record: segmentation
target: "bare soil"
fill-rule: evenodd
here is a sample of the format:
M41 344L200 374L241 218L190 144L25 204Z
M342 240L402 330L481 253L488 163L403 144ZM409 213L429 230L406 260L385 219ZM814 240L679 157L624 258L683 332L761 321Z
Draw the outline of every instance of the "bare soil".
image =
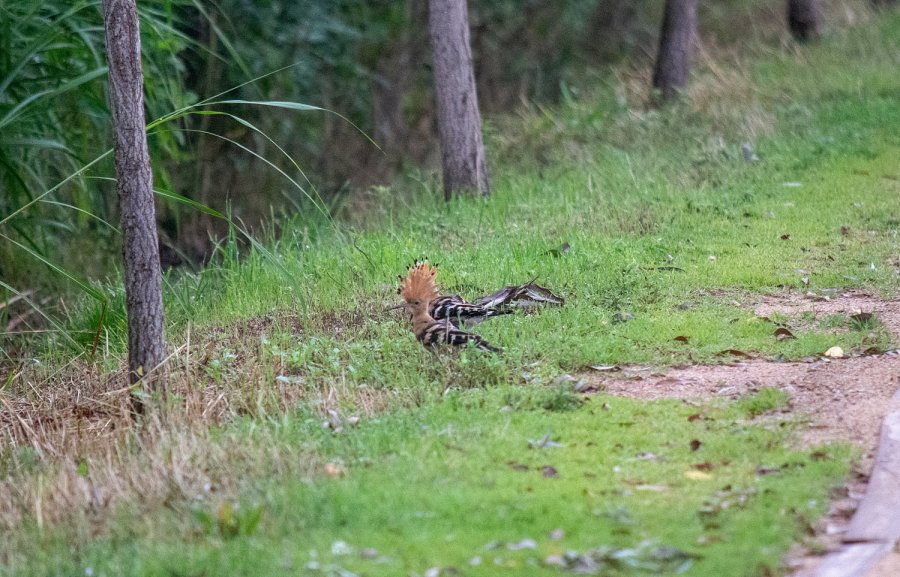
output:
M618 370L592 373L587 377L591 386L608 394L651 400L667 398L686 399L737 398L765 387L776 387L788 393L790 398L788 410L802 425L801 442L812 445L833 441L849 442L861 449L862 455L845 487L835 491L829 511L817 529L816 536L797 548L786 560L786 566L798 576L811 574L821 557L811 551L837 547L849 521L863 496L877 449L882 420L891 411L900 409L900 351L889 351L884 353L832 359L823 357L797 362L780 362L752 359L727 364L675 367L659 371L650 367L630 366ZM776 314L793 316L810 313L816 317L837 314L872 313L900 341L900 300L882 300L869 292L853 291L827 298L790 292L766 296L753 303L755 314L763 318ZM890 557L884 563L897 562Z

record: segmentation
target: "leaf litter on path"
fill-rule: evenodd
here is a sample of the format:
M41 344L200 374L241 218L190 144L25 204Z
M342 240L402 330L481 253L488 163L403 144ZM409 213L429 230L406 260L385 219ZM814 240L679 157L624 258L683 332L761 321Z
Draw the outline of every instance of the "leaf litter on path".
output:
M690 568L697 556L676 547L656 545L649 541L644 541L635 547L629 548L617 548L605 545L582 552L570 550L561 555L551 555L544 559L544 565L559 568L572 573L587 575L597 575L609 573L610 570L633 571L664 575L681 574Z
M846 487L834 495L825 519L815 530L817 543L836 545L865 490L868 479L867 473L874 460L882 420L889 412L900 409L900 351L869 350L833 358L823 356L811 360L792 362L773 362L752 358L742 351L730 350L722 353L745 358L727 365L706 365L674 367L662 370L651 367L620 366L616 373L597 371L586 374L590 386L607 394L643 399L701 399L720 398L735 399L758 391L763 387L776 387L790 395L789 411L806 419L799 438L805 445L815 447L831 441L849 442L863 449L863 455ZM814 318L844 314L862 329L868 329L877 320L900 341L900 300L883 300L863 291L842 291L835 289L820 289L804 293L786 291L780 294L761 297L753 308L757 318L810 315ZM720 510L742 505L754 493L728 489L706 504L704 518L711 521ZM815 567L818 557L799 544L784 562L793 569ZM776 474L779 468L762 466L756 475ZM688 421L701 421L703 412L689 416ZM813 451L812 458L822 458L822 451ZM703 541L715 540L714 534Z
M681 366L664 369L641 366L617 366L615 370L592 370L584 375L587 380L586 390L602 391L607 394L642 399L736 398L754 392L765 386L777 387L789 394L791 411L809 418L811 423L803 437L812 444L836 440L852 442L865 448L869 459L873 456L883 415L900 403L891 399L900 386L897 354L863 351L861 355L836 357L819 357L811 361L773 362L755 358L749 353L735 349L727 349L719 353L730 364ZM856 315L867 312L859 321L871 323L876 317L896 338L900 338L900 301L884 301L862 291L836 293L826 301L793 292L763 297L754 306L756 317L794 316L811 313L816 316L843 314ZM788 338L789 330L775 330L774 337Z

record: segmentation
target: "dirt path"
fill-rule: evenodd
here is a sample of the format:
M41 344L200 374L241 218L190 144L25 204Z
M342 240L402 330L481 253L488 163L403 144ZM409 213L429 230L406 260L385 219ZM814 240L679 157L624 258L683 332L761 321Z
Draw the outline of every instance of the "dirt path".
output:
M804 427L803 440L811 445L829 441L848 441L862 449L863 455L845 489L834 495L830 510L820 526L817 541L831 551L839 548L851 518L865 493L879 443L879 435L884 417L900 407L900 351L891 351L881 354L836 359L818 358L802 362L777 362L755 359L720 365L703 365L673 368L660 372L647 367L624 367L618 371L592 373L588 378L592 387L610 394L642 399L736 398L756 391L763 387L777 387L790 395L789 411L808 425ZM826 300L789 293L764 297L755 303L754 310L758 316L767 317L775 313L792 316L810 313L816 315L871 313L900 341L900 300L884 301L866 292L848 292ZM786 560L787 567L798 577L814 576L823 558L798 548ZM900 554L892 553L868 577L895 577L900 574Z

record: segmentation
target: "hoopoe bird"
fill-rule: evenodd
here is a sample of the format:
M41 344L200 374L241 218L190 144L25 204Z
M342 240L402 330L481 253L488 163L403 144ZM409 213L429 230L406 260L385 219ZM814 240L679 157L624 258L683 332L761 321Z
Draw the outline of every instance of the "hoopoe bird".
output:
M492 346L478 335L460 330L447 317L437 320L431 314L433 302L441 297L435 282L437 270L426 261L417 263L409 269L407 276L402 280L399 292L405 303L394 308L405 307L411 317L414 332L417 340L427 347L439 344L449 344L455 346L464 346L471 342L479 349L494 352L502 352L499 348Z
M473 326L488 318L512 313L512 310L468 302L458 295L442 295L438 292L438 296L429 303L429 314L436 320L449 319L455 326ZM409 266L410 271L419 264L418 260L414 265ZM431 265L435 270L435 277L437 265ZM400 276L401 283L404 277ZM423 262L428 262L426 257Z

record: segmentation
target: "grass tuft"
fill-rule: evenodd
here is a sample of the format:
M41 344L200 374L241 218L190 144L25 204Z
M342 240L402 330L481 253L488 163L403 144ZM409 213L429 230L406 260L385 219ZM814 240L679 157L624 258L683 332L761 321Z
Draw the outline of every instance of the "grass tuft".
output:
M423 574L433 567L474 575L559 573L547 560L574 550L582 558L610 559L610 551L630 551L637 563L676 549L692 562L687 575L751 575L779 572L781 555L822 515L828 490L846 475L854 453L850 447L797 448L794 422L770 428L753 418L786 407L788 397L765 382L755 395L727 404L634 401L577 392L582 368L637 363L656 366L728 360L731 351L771 359L801 359L840 345L849 355L896 343L876 320L754 315L754 306L764 294L824 297L857 287L889 297L897 295L897 137L897 15L886 14L870 26L837 31L815 47L734 52L744 77L721 73L730 56L707 55L694 86L696 100L658 111L634 106L627 84L573 88L558 108L528 108L490 128L495 193L491 199L436 200L433 177L416 175L370 194L381 208L365 226L288 221L278 235L242 249L236 231L220 245L221 265L167 279L172 394L136 428L127 413L129 389L120 386L124 355L120 289L101 289L109 304L94 361L86 361L101 314L95 303L70 303L72 335L91 335L64 349L52 341L39 362L16 363L0 395L0 521L5 529L0 556L16 575L83 574L88 567L95 575L352 573L374 575ZM534 278L566 297L566 306L486 321L476 330L506 353L492 356L473 349L438 355L417 345L403 315L385 312L396 300L396 275L423 253L441 264L441 285L470 298ZM760 160L745 161L740 145L749 140ZM794 338L776 337L785 324Z

